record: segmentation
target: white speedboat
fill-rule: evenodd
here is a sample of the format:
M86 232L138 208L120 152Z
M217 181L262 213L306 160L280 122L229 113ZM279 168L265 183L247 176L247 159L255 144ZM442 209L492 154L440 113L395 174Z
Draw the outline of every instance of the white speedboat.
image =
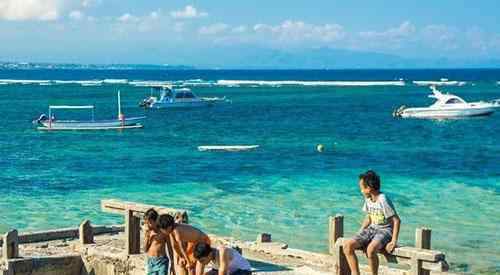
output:
M143 100L139 105L145 108L159 109L166 108L179 108L202 107L210 106L218 103L229 102L225 97L220 98L218 97L197 97L190 89L186 88L175 89L169 85L161 86L153 87L152 90L160 91L160 95L159 98L155 96L151 96Z
M437 90L435 86L430 86L433 94L428 96L437 100L435 103L428 107L408 108L407 106L403 105L393 112L393 116L404 118L456 118L463 117L484 116L491 115L500 105L498 101L486 102L482 101L476 102L467 102L461 98L455 95L447 93L443 93Z
M94 105L80 105L76 106L72 105L53 105L49 106L48 115L42 114L38 119L33 121L33 123L38 125L37 129L40 130L101 130L122 129L142 128L143 126L139 122L146 117L136 117L126 118L121 111L120 92L118 92L118 119L100 120L94 120ZM80 110L84 109L91 110L91 120L60 120L55 118L54 114L54 110L63 110Z

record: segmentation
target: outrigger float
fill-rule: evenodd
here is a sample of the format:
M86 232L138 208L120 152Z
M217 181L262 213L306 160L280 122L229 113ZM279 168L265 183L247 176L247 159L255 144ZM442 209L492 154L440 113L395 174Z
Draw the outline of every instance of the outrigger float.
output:
M91 105L76 106L72 105L53 105L49 106L48 115L42 114L40 116L37 120L33 121L34 124L38 125L37 129L40 130L102 130L125 129L143 128L143 125L139 123L146 116L126 118L121 111L121 107L120 92L118 92L118 119L100 120L94 120L94 112L95 106ZM61 109L70 110L80 110L84 109L91 110L91 120L56 120L52 110L63 110Z

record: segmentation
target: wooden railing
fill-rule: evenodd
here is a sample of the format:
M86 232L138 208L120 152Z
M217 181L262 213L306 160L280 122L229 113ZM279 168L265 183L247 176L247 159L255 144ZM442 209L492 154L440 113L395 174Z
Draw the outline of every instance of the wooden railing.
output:
M141 219L147 209L154 208L159 214L168 213L179 218L184 222L188 221L187 211L183 210L115 200L101 200L101 208L104 212L122 215L125 221L125 225L105 226L92 226L89 220L83 221L78 228L61 229L30 233L20 234L15 229L5 233L0 241L2 248L2 256L6 261L19 257L19 244L41 242L62 239L78 239L82 245L94 243L94 235L125 232L126 246L127 255L140 254L140 241ZM398 247L391 253L381 253L381 258L387 262L406 265L408 269L404 274L417 275L429 275L431 271L439 273L447 272L448 268L444 253L431 249L431 230L426 228L418 228L416 232L415 247L403 246ZM333 258L333 273L337 275L349 275L350 271L343 251L344 237L344 217L339 214L329 219L329 251ZM258 242L269 242L271 238L270 234L260 234ZM357 254L362 254L362 251L356 251ZM282 250L287 248L283 245Z
M16 228L5 233L0 240L0 246L2 246L2 258L5 260L14 259L19 257L19 244L33 243L57 240L66 239L76 239L78 238L81 244L89 244L94 242L94 236L97 235L123 232L125 227L121 225L101 226L92 226L89 220L85 220L80 224L79 228L70 228L44 231L19 234Z
M386 252L379 253L386 262L401 264L409 266L410 275L429 275L430 271L445 272L448 270L448 265L445 259L445 253L431 249L431 230L426 228L420 228L416 230L416 247L401 246L396 248L390 254ZM329 248L330 254L334 255L334 272L338 275L346 275L351 274L346 258L343 251L343 244L345 240L343 237L343 215L337 215L334 217L330 217L329 228ZM357 253L362 254L362 251L357 251Z

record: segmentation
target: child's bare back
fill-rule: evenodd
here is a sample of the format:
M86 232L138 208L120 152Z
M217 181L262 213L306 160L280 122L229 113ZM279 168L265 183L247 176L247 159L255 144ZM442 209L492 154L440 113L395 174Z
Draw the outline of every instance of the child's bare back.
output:
M173 233L176 239L180 240L183 242L197 242L206 240L208 237L205 233L198 229L190 225L186 224L176 224L175 228L173 229Z

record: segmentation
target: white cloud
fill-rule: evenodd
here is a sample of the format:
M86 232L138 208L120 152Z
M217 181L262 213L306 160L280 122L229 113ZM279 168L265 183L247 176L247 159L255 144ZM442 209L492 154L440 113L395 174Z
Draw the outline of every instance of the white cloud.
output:
M83 19L84 16L82 12L77 10L76 10L69 12L69 18L75 20L79 20Z
M411 36L413 34L416 32L416 28L411 22L407 21L405 21L399 26L395 28L391 28L385 31L380 32L372 31L361 32L359 33L362 38L375 39L399 39Z
M443 25L429 25L421 29L420 36L418 39L429 46L430 48L444 50L454 50L458 48L459 31L457 29L453 28Z
M121 16L117 18L118 21L126 23L129 22L135 22L139 21L139 18L135 16L128 13L126 13Z
M150 13L150 18L153 19L158 19L159 17L159 13L158 11L154 11Z
M99 5L101 2L101 0L81 0L81 6L85 8L86 8Z
M194 18L205 17L209 14L208 13L199 11L194 7L190 5L189 5L184 8L184 9L179 11L175 11L171 12L171 16L174 18L179 19L189 19Z
M218 23L207 26L203 26L200 28L199 28L198 32L203 35L214 35L223 33L229 29L229 27L227 24L221 23Z
M242 25L232 28L231 32L240 34L243 33L247 32L248 29L247 26Z
M300 21L287 20L279 25L274 25L258 24L254 25L253 30L259 34L270 35L270 39L277 39L281 41L296 42L310 41L331 42L341 40L345 35L343 27L337 24L330 24L318 25L310 24Z
M174 22L173 28L174 32L175 32L179 33L184 31L185 25L183 22L176 22L175 24Z
M16 20L20 21L25 20L36 20L49 21L58 19L62 5L62 3L58 0L0 0L0 19L11 20Z

